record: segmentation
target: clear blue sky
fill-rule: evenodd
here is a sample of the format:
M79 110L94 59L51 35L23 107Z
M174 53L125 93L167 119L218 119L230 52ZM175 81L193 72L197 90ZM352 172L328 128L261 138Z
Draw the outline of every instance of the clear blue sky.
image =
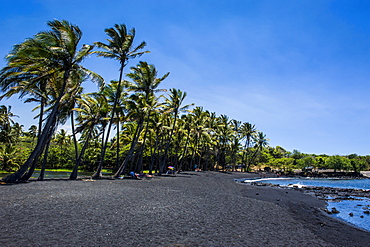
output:
M245 122L251 122L270 139L271 146L281 146L290 151L294 149L307 153L342 155L353 153L363 155L370 154L370 1L299 0L155 0L135 1L107 0L103 1L87 0L4 0L0 9L0 48L0 56L4 57L13 45L47 28L46 22L53 19L65 19L79 26L85 35L81 44L90 44L96 41L105 41L104 29L120 23L136 28L138 42L145 40L148 44L147 48L153 53L145 55L140 59L156 65L160 76L167 72L171 73L161 88L178 88L188 93L187 103L193 103L206 109ZM107 81L118 78L118 65L115 61L92 57L83 65L101 74ZM13 112L19 115L18 121L27 128L36 122L32 119L35 114L31 110L33 106L25 104L14 98L0 104L11 104ZM3 58L0 62L1 68L6 64ZM137 61L131 61L130 66L137 65ZM86 85L89 90L94 90L94 86Z

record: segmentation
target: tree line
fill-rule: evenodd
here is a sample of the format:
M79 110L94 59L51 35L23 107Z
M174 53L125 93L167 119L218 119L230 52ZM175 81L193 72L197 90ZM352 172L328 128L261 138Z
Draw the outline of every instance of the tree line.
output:
M299 166L304 159L293 159L287 152L279 156L279 148L268 147L268 140L265 134L257 130L254 124L231 119L226 115L218 115L199 106L183 104L187 94L179 89L173 88L167 90L161 88L161 84L170 74L160 75L155 66L142 60L130 68L128 73L123 73L130 60L148 53L145 41L135 45L135 29L128 30L124 24L105 29L107 37L106 42L95 42L91 45L81 44L82 32L79 27L67 21L54 20L47 23L50 30L41 32L14 46L6 58L7 65L0 71L0 89L3 93L1 98L7 98L16 95L27 102L35 102L39 105L35 108L38 124L24 134L30 144L18 160L11 161L8 157L15 157L20 151L19 137L21 133L21 126L13 121L10 107L0 106L1 165L3 170L17 169L14 173L4 178L5 182L25 181L29 179L37 167L41 169L39 180L44 180L45 169L59 163L59 167L68 165L72 170L70 179L76 179L79 168L84 167L95 171L92 177L96 179L102 178L102 171L105 166L113 169L115 179L130 171L139 173L146 169L151 173L163 174L171 165L176 171L197 169L208 170L242 169L248 171L254 166L262 164L289 169ZM120 65L118 80L107 82L98 74L82 66L82 62L91 55L116 60ZM83 83L91 80L97 84L97 92L83 93ZM57 128L69 121L73 131L70 137L63 129L57 132Z
M38 102L38 124L35 145L27 158L15 173L3 178L6 183L29 179L39 164L43 170L47 167L50 144L57 127L69 121L72 127L72 139L75 163L70 178L76 179L78 169L82 162L87 162L85 153L95 140L100 140L100 153L96 162L96 170L92 178L102 178L102 170L105 165L107 148L116 151L115 165L116 169L114 177L118 177L130 170L138 172L142 171L145 163L150 172L164 173L170 164L180 170L191 169L197 166L206 169L224 169L227 163L236 163L240 148L239 141L245 139L243 160L249 167L257 157L260 150L267 145L266 136L261 132L257 132L254 125L230 119L225 115L219 116L202 108L183 104L187 94L179 89L160 89L160 83L168 77L169 73L159 76L156 67L143 61L130 68L130 72L125 75L124 70L129 60L150 52L144 50L146 43L142 42L134 46L135 29L128 30L124 24L105 29L108 38L106 43L96 42L92 45L83 45L79 49L82 32L79 27L66 21L53 20L47 23L51 30L40 32L15 46L6 57L7 65L0 71L0 88L3 93L2 98L17 95L21 98L25 98L25 102ZM92 54L116 60L120 65L118 80L106 83L102 77L82 66L82 61ZM95 82L98 86L97 92L83 94L83 82L88 80ZM113 128L117 130L114 138L110 140ZM244 132L239 131L243 127Z

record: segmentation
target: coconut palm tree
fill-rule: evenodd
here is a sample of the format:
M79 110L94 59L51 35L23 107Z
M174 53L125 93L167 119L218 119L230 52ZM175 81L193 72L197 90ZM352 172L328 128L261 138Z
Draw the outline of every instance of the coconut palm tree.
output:
M140 61L136 67L131 67L131 73L127 74L128 77L132 79L132 83L128 84L128 90L136 93L131 95L128 103L131 119L134 115L137 122L137 130L135 133L135 138L134 138L129 152L125 159L116 173L114 177L120 176L125 169L128 163L133 157L134 151L138 141L140 135L145 123L149 123L149 119L154 109L158 107L157 100L155 94L156 92L165 91L165 90L157 88L161 82L168 77L169 73L167 73L163 76L158 78L157 75L158 73L154 65L150 65L146 62ZM138 152L139 156L142 155L143 151L144 145L142 145ZM144 132L144 137L146 137L148 128L148 124L146 124L146 128Z
M196 168L194 167L199 168L199 167L201 160L201 153L202 147L201 149L202 140L203 138L208 139L208 135L209 129L207 128L207 124L208 112L204 111L203 107L196 107L191 111L192 115L191 120L192 120L191 125L191 137L190 141L191 141L189 148L192 149L191 157L189 167L191 169ZM196 157L198 157L198 162L196 162Z
M130 148L123 162L120 166L116 172L113 177L117 178L124 173L129 163L133 158L135 150L139 141L140 136L142 132L146 118L150 110L145 99L142 95L138 95L134 94L136 95L131 95L127 102L128 117L131 121L135 122L135 129L130 146Z
M78 170L82 158L85 152L94 133L96 133L99 125L105 125L107 120L110 109L107 99L104 94L93 93L91 94L85 94L81 96L81 98L77 99L77 107L73 109L78 113L77 120L77 124L76 133L82 133L81 139L85 140L84 141L81 150L69 179L73 180L77 178Z
M140 51L146 46L146 42L141 42L138 46L134 47L135 30L133 27L129 32L124 24L115 24L114 28L105 29L106 34L110 37L107 44L100 42L93 43L98 47L103 49L103 51L94 51L98 56L113 59L118 60L120 64L118 85L117 86L117 90L112 110L110 122L109 122L107 131L106 140L103 147L101 159L97 170L92 177L96 179L102 177L101 172L104 160L105 152L110 134L111 127L114 121L114 116L119 100L121 96L121 87L123 75L123 71L129 60L140 56L150 51Z
M234 170L237 164L237 160L240 142L241 138L242 140L241 133L241 121L238 121L234 119L232 120L231 121L231 128L233 132L230 141L230 149L231 161L231 165L233 165L233 168Z
M261 152L263 148L267 147L270 144L268 143L269 139L267 139L265 134L262 132L257 132L256 136L254 136L254 143L255 141L254 151L252 155L247 164L246 170L248 171L251 165L255 160L257 156L257 154Z
M149 64L141 60L135 67L131 67L131 72L126 75L132 80L132 83L128 85L128 90L133 92L142 94L146 99L159 92L165 92L165 89L158 89L159 84L168 77L170 73L169 72L158 78L158 72L154 65Z
M9 172L18 167L17 158L18 158L17 155L19 151L16 147L16 146L10 143L6 143L5 145L0 146L0 164L1 170L7 171Z
M247 168L246 163L247 163L246 159L250 153L250 148L255 135L256 135L257 131L255 125L248 122L244 123L243 123L241 127L241 132L242 136L245 141L243 153L242 158L242 164L246 166L244 167ZM248 171L246 168L245 171Z
M58 145L59 145L60 150L59 157L59 166L60 168L62 164L61 162L63 158L64 160L66 148L67 145L70 145L71 141L71 136L67 134L66 130L62 129L60 129L59 133L57 133L54 139L54 142Z
M28 130L28 136L31 137L32 141L33 143L36 137L37 137L38 129L36 125L31 125L29 129Z
M232 128L231 127L229 117L223 114L224 115L219 116L218 118L217 141L218 145L217 150L217 165L222 167L222 169L226 169L226 159L227 155L229 152L229 145L233 132Z
M30 165L38 159L48 142L48 139L53 133L57 124L60 113L60 105L68 87L72 71L79 71L97 81L101 82L101 78L92 72L80 65L80 64L90 53L94 46L83 45L81 49L77 49L82 36L82 32L78 27L64 20L62 21L55 20L47 23L51 30L40 32L20 45L15 46L12 53L7 56L8 66L0 72L0 87L4 93L12 86L20 81L11 81L12 75L16 74L18 78L24 77L28 81L36 83L55 74L61 79L56 81L61 83L58 87L58 95L52 103L51 110L46 120L35 148L31 153L26 162L22 165L18 171L4 178L3 181L8 182L16 182L26 172ZM38 70L41 73L33 73Z
M102 93L106 98L108 102L111 106L113 106L116 99L117 95L118 92L122 92L120 96L118 96L118 100L115 112L115 117L114 122L116 125L116 135L115 142L111 146L116 148L116 167L118 167L120 158L119 159L120 145L120 140L119 142L120 137L119 132L120 134L120 123L124 124L125 118L125 104L126 98L128 94L126 90L128 82L126 81L121 82L123 83L118 83L118 81L112 81L108 84L104 86ZM118 88L119 85L122 88Z
M169 94L165 101L167 111L172 115L173 113L173 123L170 132L168 136L164 155L161 167L162 166L160 170L163 171L165 166L166 166L166 162L168 153L172 140L172 136L176 126L176 120L177 122L179 112L183 112L187 110L193 104L189 105L181 106L184 100L187 95L187 93L182 91L178 89L173 88L169 90Z
M1 105L0 108L0 142L5 143L13 143L15 140L14 131L13 126L16 124L12 118L14 117L18 117L18 116L11 112L11 106L6 107L5 105Z

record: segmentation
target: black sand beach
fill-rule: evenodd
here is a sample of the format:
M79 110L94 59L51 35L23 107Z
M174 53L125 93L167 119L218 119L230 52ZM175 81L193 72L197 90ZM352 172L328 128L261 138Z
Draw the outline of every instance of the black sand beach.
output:
M191 172L180 174L175 177L165 176L139 180L126 179L122 180L77 181L55 180L0 186L1 246L370 246L370 233L346 224L324 214L320 209L325 207L325 203L311 196L292 190L278 188L260 187L235 183L232 178L244 178L249 175L238 173Z

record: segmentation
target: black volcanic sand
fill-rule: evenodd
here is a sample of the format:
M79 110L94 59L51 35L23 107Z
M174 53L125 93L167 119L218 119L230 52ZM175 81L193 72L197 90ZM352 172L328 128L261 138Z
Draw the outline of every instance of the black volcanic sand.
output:
M346 224L323 213L319 208L325 208L325 202L300 192L288 189L252 186L233 182L235 178L255 177L255 174L204 172L179 173L176 177L160 176L150 179L136 180L132 179L116 180L83 181L53 180L0 186L1 199L0 204L1 226L0 231L0 246L370 246L370 233Z

